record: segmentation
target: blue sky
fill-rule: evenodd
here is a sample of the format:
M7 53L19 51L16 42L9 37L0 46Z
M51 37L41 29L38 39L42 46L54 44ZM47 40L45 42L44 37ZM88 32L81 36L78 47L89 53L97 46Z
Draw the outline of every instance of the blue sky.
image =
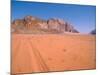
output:
M60 18L64 20L64 21L68 21L70 23L79 31L83 33L87 33L94 29L95 29L95 25L96 25L95 21L96 17L96 7L94 6L79 5L65 4L48 3L32 2L15 1L14 1L12 1L12 8L11 6L12 10L11 8L12 16L12 21L16 19L21 19L28 15L36 16L38 17L46 20L53 17Z

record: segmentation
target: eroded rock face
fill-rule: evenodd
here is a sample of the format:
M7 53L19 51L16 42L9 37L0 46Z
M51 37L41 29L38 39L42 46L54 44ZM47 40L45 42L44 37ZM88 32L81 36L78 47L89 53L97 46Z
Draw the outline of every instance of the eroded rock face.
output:
M56 30L62 32L66 31L65 30L65 22L64 21L60 19L56 19L52 18L53 19L49 19L47 22L48 26L48 29L51 29Z
M75 29L72 25L66 22L65 29L66 32L78 33L79 33L79 31Z
M40 28L39 27L41 26L37 23L41 23L43 21L37 18L38 17L26 16L24 19L25 23L25 27L28 29Z
M69 32L73 32L77 33L78 31L76 29L75 30L73 26L62 20L57 18L52 18L48 20L43 20L39 18L31 16L27 16L23 19L16 20L12 22L12 32L15 33L60 33Z

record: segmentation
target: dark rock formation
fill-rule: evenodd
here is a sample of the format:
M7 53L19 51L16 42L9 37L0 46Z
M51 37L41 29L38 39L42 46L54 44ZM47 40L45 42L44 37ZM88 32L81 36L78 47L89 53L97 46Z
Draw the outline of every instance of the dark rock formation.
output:
M96 32L96 29L95 29L91 31L90 34L94 34L95 36Z
M60 33L69 32L78 33L78 31L76 29L75 30L73 26L62 20L57 18L52 18L46 21L47 20L43 20L39 18L31 16L27 16L23 19L21 19L13 21L11 27L12 25L12 32L15 33Z

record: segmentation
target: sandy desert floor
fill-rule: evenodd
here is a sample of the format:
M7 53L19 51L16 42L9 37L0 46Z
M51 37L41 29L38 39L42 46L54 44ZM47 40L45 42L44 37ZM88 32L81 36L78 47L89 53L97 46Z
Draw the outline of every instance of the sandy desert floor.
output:
M91 35L79 34L75 35L65 34L45 34L41 35L37 34L38 35L28 34L12 34L12 56L11 54L12 61L11 66L12 64L12 70L11 70L13 74L20 73L26 73L43 72L60 71L78 70L87 69L95 69L96 67L96 54L95 56L96 51L96 47L95 42L96 42L95 37L95 35Z

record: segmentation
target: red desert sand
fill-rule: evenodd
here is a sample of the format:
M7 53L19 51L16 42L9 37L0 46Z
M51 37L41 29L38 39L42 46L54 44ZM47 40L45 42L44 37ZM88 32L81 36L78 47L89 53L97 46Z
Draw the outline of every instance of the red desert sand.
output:
M96 67L96 48L95 41L96 43L95 36L96 35L82 34L48 34L41 34L43 35L35 34L37 35L31 34L12 34L12 67L12 71L11 69L12 74L25 73L30 73L43 72L60 71L78 70L87 69L95 69Z

